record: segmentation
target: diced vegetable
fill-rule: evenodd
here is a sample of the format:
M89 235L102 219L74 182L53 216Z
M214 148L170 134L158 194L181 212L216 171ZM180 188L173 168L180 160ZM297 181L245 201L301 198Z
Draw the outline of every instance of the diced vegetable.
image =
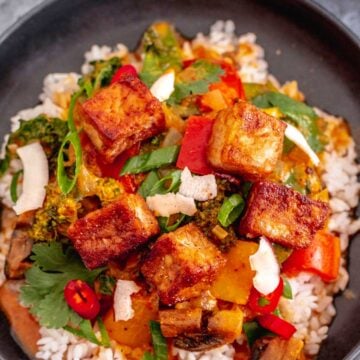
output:
M282 337L285 339L289 339L296 331L296 329L293 325L286 321L272 314L264 314L266 315L259 316L257 319L259 323L261 326Z
M241 214L245 206L245 203L241 195L237 194L234 194L229 197L225 199L221 207L218 215L218 219L222 226L227 227L237 220L236 219L241 215Z
M224 240L229 234L227 231L220 226L218 225L217 225L210 231L220 240Z
M252 271L253 270L257 272L253 280L254 287L263 295L267 295L273 292L278 287L280 280L280 268L270 243L265 237L261 237L259 247L257 252L249 258Z
M276 91L276 90L275 86L270 82L265 83L267 84L251 83L243 83L244 93L245 91L245 96L247 100L250 100L255 97L264 93L266 93L270 91Z
M23 181L22 192L13 208L17 215L18 215L30 210L34 210L40 208L43 204L46 194L46 186L48 185L49 177L48 161L44 151L39 142L35 142L17 149L16 151L22 162L24 174Z
M188 167L191 172L196 174L205 175L213 173L213 170L207 162L207 145L211 135L213 124L213 120L200 116L193 116L188 119L186 128L179 155L176 166L181 169Z
M104 324L111 338L126 346L135 347L140 347L146 344L150 343L151 338L149 325L149 321L157 319L158 313L158 301L156 296L152 295L145 295L140 292L132 295L132 306L134 310L134 317L127 321L114 321L114 312L112 307L104 317Z
M258 314L263 314L270 313L274 311L278 305L280 298L283 293L284 284L281 278L278 287L271 293L267 295L262 294L254 288L251 289L248 305L252 311Z
M242 330L243 318L243 311L239 309L235 309L233 310L221 310L217 312L209 318L208 323L208 331L214 335L218 335L228 343L232 342L240 336Z
M122 175L129 174L137 174L142 172L146 172L151 170L159 168L166 165L170 165L176 162L179 152L179 146L174 145L169 147L160 148L149 153L142 154L131 158L127 161L122 170L120 174Z
M252 279L255 274L250 267L249 256L253 255L258 250L258 244L253 242L242 241L238 240L227 255L227 262L224 268L220 271L211 288L211 293L218 299L244 305L248 302L248 300L252 286Z
M119 81L124 75L130 74L136 76L137 76L137 72L133 65L129 65L131 64L127 64L122 66L116 71L111 80L111 84L112 83Z
M85 281L79 280L70 280L66 285L64 291L64 296L67 303L75 312L85 319L94 319L98 314L100 310L100 305L96 295L94 291Z
M281 264L285 262L289 257L293 251L293 249L285 247L279 244L273 243L272 245L274 253L276 257L279 264Z
M339 270L341 254L339 238L327 232L318 232L311 243L307 248L294 250L288 259L283 263L283 272L291 276L295 275L302 271L309 271L318 275L325 281L331 281L336 280Z

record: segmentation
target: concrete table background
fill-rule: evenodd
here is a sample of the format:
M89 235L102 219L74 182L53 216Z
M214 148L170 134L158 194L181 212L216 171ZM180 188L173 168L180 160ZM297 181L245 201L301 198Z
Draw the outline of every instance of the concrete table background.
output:
M360 37L360 0L312 0L320 4L339 19L359 37ZM0 0L0 35L17 20L26 14L30 10L44 1L45 0Z

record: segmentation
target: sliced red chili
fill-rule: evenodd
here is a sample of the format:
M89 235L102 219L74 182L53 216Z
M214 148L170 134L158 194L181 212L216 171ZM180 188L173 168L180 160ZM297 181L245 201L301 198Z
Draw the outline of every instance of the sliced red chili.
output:
M120 80L124 75L128 75L130 74L136 76L137 76L137 72L134 66L127 64L128 65L123 65L123 66L119 68L113 76L111 80L111 84Z
M276 308L279 302L281 296L283 292L283 286L284 288L283 280L280 278L279 284L275 290L271 293L267 295L262 294L253 287L250 293L248 305L252 311L258 314L265 314L273 312Z
M71 280L66 284L64 291L64 296L67 303L74 311L82 317L86 319L94 319L98 314L100 310L100 305L97 297L94 291L85 281L79 280Z
M293 325L286 321L272 314L266 314L258 317L257 319L260 325L264 328L269 330L285 339L288 339L295 333L296 329Z

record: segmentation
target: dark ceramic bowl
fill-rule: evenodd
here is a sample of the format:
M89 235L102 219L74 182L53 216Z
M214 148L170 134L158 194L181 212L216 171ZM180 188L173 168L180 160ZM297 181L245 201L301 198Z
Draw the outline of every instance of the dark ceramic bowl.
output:
M258 41L265 49L271 72L282 81L296 79L307 97L308 102L334 114L341 114L350 122L355 139L360 138L360 73L358 69L360 62L360 41L320 7L307 0L172 0L162 1L144 0L57 0L46 2L8 32L0 41L0 130L1 134L9 131L9 117L21 109L34 106L37 102L44 76L52 72L78 71L83 61L83 54L93 43L113 45L122 41L131 48L135 47L144 29L154 20L165 19L173 22L184 35L191 37L200 31L206 32L215 19L233 19L238 33L255 32L258 36ZM338 313L330 329L328 338L321 348L319 359L360 359L356 349L349 353L360 339L360 302L338 296L335 302ZM0 322L0 358L10 360L27 358L11 338L6 321L2 315ZM349 259L350 281L349 287L356 294L360 295L360 238L351 243ZM281 49L281 55L277 55L277 49Z

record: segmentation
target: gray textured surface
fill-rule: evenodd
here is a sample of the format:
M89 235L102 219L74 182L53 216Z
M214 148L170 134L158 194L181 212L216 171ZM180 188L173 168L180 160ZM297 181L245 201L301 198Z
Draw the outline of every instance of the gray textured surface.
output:
M315 2L319 3L344 23L360 38L360 0L316 0ZM1 34L16 21L34 7L46 0L0 0L0 34Z

